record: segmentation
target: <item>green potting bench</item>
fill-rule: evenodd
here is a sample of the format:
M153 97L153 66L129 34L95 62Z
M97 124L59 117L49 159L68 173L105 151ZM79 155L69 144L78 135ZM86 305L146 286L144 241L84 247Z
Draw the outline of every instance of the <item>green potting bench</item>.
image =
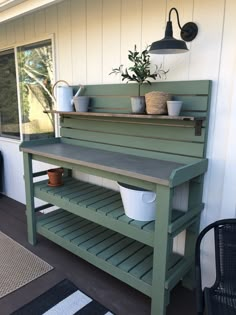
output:
M207 81L186 81L184 82L162 82L142 86L142 94L154 90L167 91L184 103L180 117L130 114L130 95L137 95L138 86L134 84L100 85L86 86L86 94L91 96L91 112L86 113L68 112L60 112L61 138L24 142L20 145L24 155L27 212L28 238L30 243L35 245L37 232L42 235L142 292L152 298L152 315L164 315L171 290L181 279L185 285L191 285L191 278L194 261L194 253L195 241L198 234L200 215L204 206L202 202L203 176L207 169L207 161L205 157L211 82ZM75 179L72 175L75 170L152 190L157 193L157 221L145 222L135 221L125 216L119 192ZM46 180L39 180L39 176L45 175L46 171L33 174L32 159L64 167L66 171L64 178L64 185L59 187L49 187ZM178 186L188 182L188 196L187 211L173 208L173 198ZM186 237L183 255L173 252L173 238L186 229ZM36 212L47 208L54 204L60 209L38 216ZM36 208L34 202L34 196L49 204Z

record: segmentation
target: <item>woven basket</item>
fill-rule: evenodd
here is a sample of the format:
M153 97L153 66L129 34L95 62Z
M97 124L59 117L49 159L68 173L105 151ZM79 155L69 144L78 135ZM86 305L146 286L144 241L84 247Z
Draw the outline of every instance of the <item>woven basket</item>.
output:
M153 91L146 94L145 93L146 110L147 114L167 114L167 103L165 103L169 100L171 100L171 95L167 93L158 91Z

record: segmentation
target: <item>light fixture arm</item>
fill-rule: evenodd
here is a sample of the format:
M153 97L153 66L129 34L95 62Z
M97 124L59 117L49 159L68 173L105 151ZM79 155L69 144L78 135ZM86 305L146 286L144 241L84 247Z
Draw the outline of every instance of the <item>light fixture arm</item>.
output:
M165 35L169 36L173 36L172 25L171 19L171 15L172 11L175 11L177 18L177 22L179 27L181 31L180 36L181 34L181 37L184 41L189 42L193 40L197 35L198 31L198 28L196 24L192 22L189 22L184 25L181 27L179 19L179 14L176 8L175 9L174 7L170 9L169 14L169 19L168 19L166 31L170 32L170 33ZM171 31L170 29L171 27ZM172 30L172 34L171 32Z
M170 23L171 19L171 15L172 11L175 11L177 16L177 22L180 29L182 30L182 28L180 24L179 18L179 14L176 8L172 7L174 8L171 8L169 12L169 16L168 20Z

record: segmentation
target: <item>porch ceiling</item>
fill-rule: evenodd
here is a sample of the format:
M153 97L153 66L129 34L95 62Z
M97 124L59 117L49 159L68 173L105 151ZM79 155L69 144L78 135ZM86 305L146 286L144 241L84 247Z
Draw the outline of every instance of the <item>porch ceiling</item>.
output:
M38 1L32 0L0 0L0 23L4 22L8 20L13 19L30 12L35 11L49 5L57 3L63 1L61 0L36 0Z

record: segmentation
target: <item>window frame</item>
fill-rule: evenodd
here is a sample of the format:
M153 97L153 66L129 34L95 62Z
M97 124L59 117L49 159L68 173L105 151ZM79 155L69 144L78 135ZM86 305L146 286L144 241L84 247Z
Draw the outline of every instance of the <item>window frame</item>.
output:
M52 50L53 71L54 73L54 81L56 82L57 73L55 59L56 61L55 52L55 34L48 34L50 35L40 37L39 35L35 38L21 41L17 42L14 44L9 46L5 46L0 49L0 53L8 50L12 50L14 51L15 61L16 83L17 96L18 110L18 119L19 123L20 137L19 139L15 139L1 135L0 136L0 141L4 141L16 143L21 143L23 140L23 134L22 119L21 101L20 92L19 73L18 64L17 53L17 49L22 46L33 45L38 43L39 42L47 41L51 40ZM59 122L58 115L55 114L55 137L59 137Z

